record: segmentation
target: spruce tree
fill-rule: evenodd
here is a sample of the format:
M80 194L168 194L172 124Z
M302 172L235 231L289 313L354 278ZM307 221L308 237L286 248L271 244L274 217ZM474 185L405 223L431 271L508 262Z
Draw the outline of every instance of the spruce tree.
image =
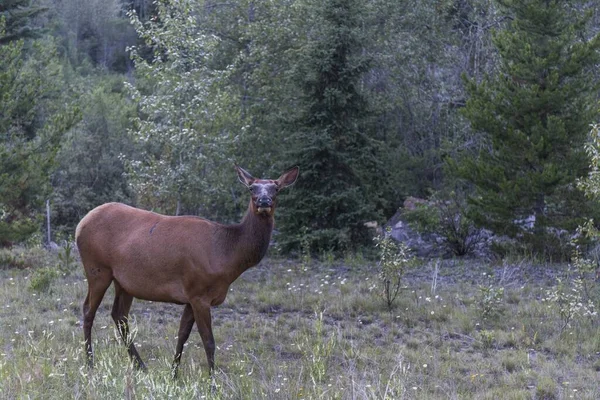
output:
M25 40L19 38L0 45L0 247L26 239L39 227L36 218L44 201L50 193L50 176L55 165L55 155L59 148L62 135L77 122L79 116L76 109L59 90L67 83L61 80L62 72L55 44L52 40L39 40L29 44L27 52ZM0 37L5 37L5 18L0 16Z
M31 5L31 0L3 0L0 4L0 19L4 19L5 23L4 30L0 35L0 45L22 38L35 38L40 36L41 30L32 23L33 18L48 10L45 6Z
M369 132L369 121L372 115L366 97L361 91L361 80L369 65L369 59L363 55L361 40L361 2L357 0L329 0L309 2L306 13L301 13L307 23L313 27L308 44L302 50L295 77L298 90L297 111L288 122L290 137L285 142L288 147L285 162L299 164L301 175L294 188L282 201L280 224L284 236L281 241L284 247L297 247L302 239L309 242L313 251L338 251L365 244L370 239L363 223L380 218L377 210L380 202L380 186L375 173L382 170L378 157L379 144Z
M488 141L478 154L464 159L456 164L458 175L474 185L475 192L471 199L474 218L479 224L496 232L514 237L521 236L543 243L549 227L567 229L575 227L583 212L583 200L575 185L576 180L586 174L587 162L583 149L587 131L596 111L597 82L593 82L592 67L598 60L600 41L599 34L587 39L585 29L588 16L572 1L524 0L504 0L498 1L510 20L506 28L494 34L493 39L500 58L498 73L481 81L467 80L467 91L470 97L463 111L475 131L484 133Z

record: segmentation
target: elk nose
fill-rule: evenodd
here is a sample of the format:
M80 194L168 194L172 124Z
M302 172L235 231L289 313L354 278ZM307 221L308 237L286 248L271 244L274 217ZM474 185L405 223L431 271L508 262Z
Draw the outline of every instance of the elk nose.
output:
M268 197L260 197L257 201L257 206L260 208L272 207L272 203L273 203L272 199Z

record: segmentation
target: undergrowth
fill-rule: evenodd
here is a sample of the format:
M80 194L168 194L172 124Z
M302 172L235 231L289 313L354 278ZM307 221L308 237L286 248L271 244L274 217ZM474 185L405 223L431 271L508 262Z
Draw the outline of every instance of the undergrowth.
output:
M91 370L86 367L81 324L81 307L87 287L77 261L46 254L20 249L1 257L12 264L0 266L0 398L5 399L383 399L541 399L600 399L597 381L600 364L600 332L597 319L582 312L565 319L560 302L553 302L548 292L576 289L597 308L599 292L594 282L587 281L584 288L564 279L561 287L555 279L567 270L566 265L482 265L474 261L438 260L406 271L392 313L380 299L378 270L371 261L351 262L350 255L343 260L265 260L234 283L224 304L213 311L217 369L213 378L208 376L205 356L198 333L193 332L184 351L179 380L171 380L170 370L182 306L135 301L130 315L133 339L149 369L146 373L134 370L110 317L113 292L110 288L97 314L93 334L96 366ZM44 268L59 271L43 288L31 282ZM61 272L60 266L68 264L70 273Z

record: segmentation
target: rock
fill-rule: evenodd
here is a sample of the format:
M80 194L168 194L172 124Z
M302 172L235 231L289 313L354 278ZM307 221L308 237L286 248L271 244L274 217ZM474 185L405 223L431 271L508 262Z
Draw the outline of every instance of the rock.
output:
M446 256L448 252L443 244L443 238L435 234L422 234L413 229L402 216L404 209L400 209L390 220L387 225L392 228L391 235L396 241L404 243L419 257L430 258ZM411 200L409 207L414 206L415 202ZM426 200L416 199L424 202Z
M406 210L412 211L416 209L419 205L425 205L429 202L427 200L411 196L409 196L404 200L403 205L403 209Z
M448 243L449 238L434 232L421 233L412 228L405 218L405 213L416 209L421 206L440 207L442 203L431 202L427 200L410 196L404 201L403 206L388 222L387 226L392 228L391 236L396 240L407 244L414 252L417 256L425 258L446 258L455 256L454 250L457 243ZM488 257L490 253L489 246L489 240L492 235L491 232L472 227L467 234L468 235L465 239L465 243L460 245L468 246L468 254L485 257ZM459 219L454 223L459 225ZM461 218L458 214L454 218ZM440 228L439 232L445 231Z
M46 246L48 250L54 253L58 253L60 249L60 246L56 243L54 241L50 241Z

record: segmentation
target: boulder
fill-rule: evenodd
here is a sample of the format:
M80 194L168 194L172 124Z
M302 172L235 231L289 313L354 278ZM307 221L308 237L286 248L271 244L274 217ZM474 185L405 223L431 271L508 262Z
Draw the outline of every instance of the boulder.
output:
M396 241L404 243L419 257L429 258L440 257L444 257L448 252L445 247L441 236L434 234L421 234L411 227L407 221L403 217L404 210L414 210L418 204L423 204L427 202L426 200L413 197L409 197L405 200L404 204L388 222L386 226L391 228L391 235Z

